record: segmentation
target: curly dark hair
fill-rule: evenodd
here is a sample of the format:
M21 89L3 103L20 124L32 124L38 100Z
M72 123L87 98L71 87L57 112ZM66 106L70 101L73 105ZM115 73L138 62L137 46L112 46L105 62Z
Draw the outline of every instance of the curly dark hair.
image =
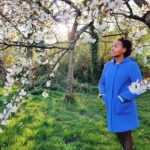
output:
M119 38L118 41L121 41L124 48L126 48L126 52L124 53L124 57L126 57L130 55L132 51L132 45L131 41L128 40L124 38Z

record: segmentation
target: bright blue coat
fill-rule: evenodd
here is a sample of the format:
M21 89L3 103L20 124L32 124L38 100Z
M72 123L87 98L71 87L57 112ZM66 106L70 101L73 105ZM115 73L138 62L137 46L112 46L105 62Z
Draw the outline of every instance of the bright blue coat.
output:
M106 107L107 117L107 125L108 131L113 132L121 132L129 130L131 130L138 127L138 116L136 106L136 99L139 95L131 93L128 88L128 87L131 83L137 81L137 79L139 80L143 80L142 75L138 65L133 59L133 58L128 56L123 59L119 64L115 64L115 60L114 58L106 63L105 63L103 71L98 84L99 94L101 94L105 93L105 94L102 98ZM116 96L120 95L125 101L123 102Z

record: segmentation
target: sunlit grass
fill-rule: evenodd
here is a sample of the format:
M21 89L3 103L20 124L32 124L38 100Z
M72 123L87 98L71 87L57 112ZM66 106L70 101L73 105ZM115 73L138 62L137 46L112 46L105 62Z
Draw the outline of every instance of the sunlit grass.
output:
M41 96L41 93L36 92L36 94L31 96L23 103L22 103L20 108L14 116L12 117L11 122L7 127L3 127L4 131L0 136L0 146L2 150L62 150L117 150L121 149L119 144L114 134L108 132L106 126L105 113L106 111L103 102L98 100L97 95L90 94L86 93L75 93L76 103L72 104L68 104L64 103L64 93L56 91L50 91L50 96L46 99ZM137 104L139 115L139 128L133 132L133 136L136 147L137 150L150 150L150 132L149 128L150 124L150 104L149 97L150 95L147 93L137 99Z

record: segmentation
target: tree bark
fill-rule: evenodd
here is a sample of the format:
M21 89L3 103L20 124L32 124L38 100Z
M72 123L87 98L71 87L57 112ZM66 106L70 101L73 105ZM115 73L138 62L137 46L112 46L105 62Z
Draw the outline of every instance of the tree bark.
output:
M73 88L74 74L74 49L77 41L82 33L85 32L88 27L92 24L93 24L93 21L90 22L84 26L78 31L77 30L78 24L77 20L79 16L80 18L80 14L78 14L75 19L72 29L72 30L69 35L69 41L71 41L70 45L69 46L69 53L68 57L69 55L68 61L69 65L68 63L68 70L67 83L67 87L65 96L64 100L65 102L69 102L70 103L75 102L75 100L73 92Z
M0 58L0 79L2 82L3 84L5 82L6 78L6 72L4 64L2 60Z
M29 76L28 74L29 82L29 88L31 91L34 87L33 76L33 67L32 60L33 52L31 48L28 48L27 53L28 58L30 62L29 67Z
M72 29L72 30L68 36L69 36L69 41L71 41L70 46L69 44L68 61L68 70L67 83L67 87L65 96L64 101L70 103L74 102L75 101L73 92L73 88L74 74L74 49L76 42L75 38L76 36L75 34L77 30L78 25L77 21L78 17L78 15L77 15L74 22Z

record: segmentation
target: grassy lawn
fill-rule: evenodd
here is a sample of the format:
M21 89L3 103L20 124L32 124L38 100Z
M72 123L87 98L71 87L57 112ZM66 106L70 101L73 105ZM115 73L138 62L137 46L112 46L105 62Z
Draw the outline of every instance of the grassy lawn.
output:
M90 94L84 93L75 93L76 103L74 104L65 104L63 100L64 96L64 93L56 91L49 91L49 97L45 99L41 95L41 93L36 92L22 103L16 114L12 118L10 123L7 127L3 127L4 131L0 136L0 149L5 150L120 150L121 148L119 143L115 135L107 131L106 124L106 111L103 102L98 100L97 95ZM150 150L150 129L149 131L150 123L150 93L147 92L143 95L137 99L137 106L139 117L139 128L133 131L134 142L136 146L136 150ZM0 96L0 111L3 107L2 102L2 96Z

